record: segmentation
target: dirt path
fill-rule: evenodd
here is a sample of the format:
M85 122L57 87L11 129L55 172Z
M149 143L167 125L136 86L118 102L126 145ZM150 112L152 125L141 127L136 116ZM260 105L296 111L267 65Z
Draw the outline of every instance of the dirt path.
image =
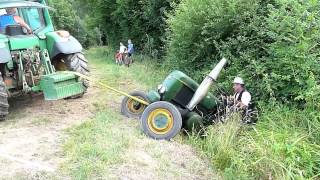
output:
M36 179L47 176L55 175L55 172L59 169L59 165L63 160L61 146L65 138L64 130L72 126L80 124L91 116L92 114L88 108L91 101L90 97L94 94L95 89L91 89L83 98L79 99L55 101L53 102L45 101L41 95L34 97L26 96L11 101L10 115L6 121L0 123L0 178L7 179L13 179L17 178L26 179Z

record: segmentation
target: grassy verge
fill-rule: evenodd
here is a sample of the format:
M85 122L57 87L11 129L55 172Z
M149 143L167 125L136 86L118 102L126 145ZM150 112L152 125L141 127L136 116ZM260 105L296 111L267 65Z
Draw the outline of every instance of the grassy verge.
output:
M138 121L125 118L120 115L120 104L122 97L112 92L103 90L91 89L91 94L93 101L90 108L95 114L93 118L81 125L68 130L69 137L64 147L65 156L67 159L61 170L73 179L179 179L208 179L214 175L208 164L196 155L190 146L175 142L157 141L152 140L144 136L140 130ZM90 61L93 76L119 89L129 92L139 88L139 90L145 90L156 86L163 78L166 73L160 70L147 59L141 60L138 56L135 65L129 68L116 66L112 60L113 56L109 49L97 48L87 52L87 56ZM175 141L182 141L179 137Z
M214 166L219 169L223 176L227 179L316 179L320 177L320 161L319 130L320 126L319 119L319 113L307 110L303 111L283 106L271 106L261 111L260 122L254 127L239 126L239 123L231 122L226 124L222 124L209 128L207 134L207 138L203 139L193 135L188 141L207 157L209 158Z

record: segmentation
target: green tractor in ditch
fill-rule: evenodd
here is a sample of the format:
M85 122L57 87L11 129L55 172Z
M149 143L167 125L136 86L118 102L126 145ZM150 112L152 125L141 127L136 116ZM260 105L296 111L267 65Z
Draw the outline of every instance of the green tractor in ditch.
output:
M19 96L34 92L43 92L44 96L46 100L56 100L74 97L81 97L86 91L88 87L88 82L73 74L71 71L87 75L89 72L88 63L83 54L81 44L72 36L66 31L55 31L53 25L49 12L50 8L46 4L45 0L16 1L2 0L0 3L0 69L1 73L0 80L0 118L3 119L7 116L9 107L8 98ZM17 16L30 27L27 30L23 24L14 22ZM15 14L8 14L8 9L14 9Z
M188 130L186 131L199 130L205 126L211 125L217 118L218 111L224 104L224 98L219 97L221 94L213 94L209 92L211 87L216 81L220 73L227 62L227 59L222 59L219 63L203 81L200 85L187 75L180 71L173 71L159 86L157 91L152 90L147 94L140 92L134 92L130 94L151 104L145 105L137 102L129 97L125 97L122 102L121 112L124 115L131 118L140 118L141 127L144 133L148 136L155 139L161 140L163 139L168 140L174 137L183 129Z

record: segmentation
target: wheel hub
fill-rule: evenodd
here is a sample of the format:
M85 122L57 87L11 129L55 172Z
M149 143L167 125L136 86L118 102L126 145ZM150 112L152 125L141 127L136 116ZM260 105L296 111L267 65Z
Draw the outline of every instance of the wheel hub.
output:
M130 99L129 99L127 103L127 107L132 113L137 114L142 113L145 108L145 105L142 105L141 103L134 101L136 100ZM137 98L141 99L140 97Z
M168 110L164 109L156 109L149 115L148 120L148 125L151 131L155 133L156 134L162 135L168 133L173 127L173 117L171 113Z

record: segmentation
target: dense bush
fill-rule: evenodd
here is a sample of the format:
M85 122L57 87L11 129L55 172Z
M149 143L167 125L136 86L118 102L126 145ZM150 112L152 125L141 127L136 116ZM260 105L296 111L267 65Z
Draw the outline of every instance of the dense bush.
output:
M233 77L239 75L246 79L249 87L259 99L267 100L271 98L285 102L313 102L319 100L319 87L317 83L319 79L318 75L320 70L319 61L320 18L319 14L320 2L313 0L302 1L280 0L232 0L228 1L220 0L183 0L168 21L170 27L167 48L167 63L172 69L176 68L185 71L191 75L201 79L218 60L224 56L230 59L231 63L220 80L226 87Z
M251 130L240 126L237 122L233 122L213 126L208 129L206 138L191 135L189 141L208 157L215 168L219 169L225 179L294 179L315 178L319 177L320 167L319 145L320 141L319 131L320 123L320 105L319 68L320 2L315 0L298 1L286 0L201 0L183 0L168 20L169 26L167 44L167 56L164 64L169 68L183 70L200 81L222 57L228 57L230 63L218 81L225 87L230 87L233 78L238 75L244 77L248 83L248 87L255 97L265 102L259 105L261 109L258 125ZM283 103L284 101L288 105L273 105ZM275 99L277 103L268 103Z
M154 0L96 0L81 0L80 2L86 3L85 7L88 12L86 19L88 29L93 29L96 27L100 27L103 32L107 37L108 43L114 46L118 47L120 41L126 42L129 38L133 40L137 47L150 55L157 56L162 50L163 41L162 40L165 34L165 28L167 27L165 21L166 12L172 10L172 4L180 0L166 0L162 1Z

